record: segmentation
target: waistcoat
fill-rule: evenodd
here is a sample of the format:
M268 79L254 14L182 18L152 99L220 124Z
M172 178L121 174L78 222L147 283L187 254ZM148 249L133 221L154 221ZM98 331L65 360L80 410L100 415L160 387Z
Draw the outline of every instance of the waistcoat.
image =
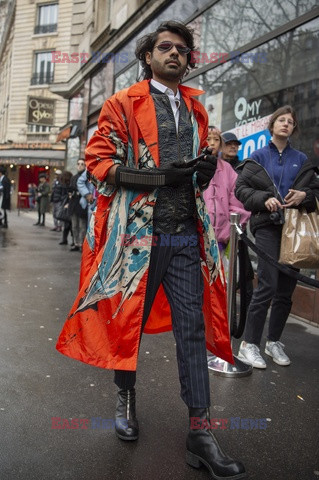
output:
M158 131L160 162L160 167L164 167L177 160L184 160L192 158L192 143L193 131L189 113L184 101L181 96L178 130L176 128L174 114L168 96L164 93L154 93L159 91L151 87L151 93L155 106ZM175 186L165 186L160 188L154 210L154 214L153 223L154 233L172 234L181 232L186 229L189 224L194 222L194 216L196 207L193 186L190 184Z

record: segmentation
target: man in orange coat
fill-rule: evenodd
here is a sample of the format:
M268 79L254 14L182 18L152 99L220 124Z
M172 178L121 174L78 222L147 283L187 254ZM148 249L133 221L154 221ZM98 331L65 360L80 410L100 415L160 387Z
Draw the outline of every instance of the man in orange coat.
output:
M206 145L208 119L204 107L193 97L203 92L182 86L180 82L187 69L192 67L190 51L194 49L192 32L182 23L167 22L139 41L136 54L144 69L145 80L115 94L105 102L100 115L98 128L87 146L86 155L87 170L99 193L96 210L93 214L83 250L79 293L61 333L57 346L61 353L93 365L115 370L115 383L119 388L116 412L116 433L121 440L137 440L139 431L135 408L136 397L135 386L138 351L142 332L162 332L172 328L176 339L181 396L189 409L191 427L187 439L187 462L197 468L203 463L215 478L241 479L245 476L243 465L223 453L209 427L210 388L205 345L217 355L232 362L226 311L225 286L217 245L201 192L208 184L216 169L216 158L208 154L194 165L186 163L198 155Z

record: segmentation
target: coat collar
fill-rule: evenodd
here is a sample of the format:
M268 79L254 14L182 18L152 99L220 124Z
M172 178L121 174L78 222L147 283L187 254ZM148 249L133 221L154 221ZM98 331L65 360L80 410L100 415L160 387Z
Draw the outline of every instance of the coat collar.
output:
M149 86L150 80L144 80L135 84L130 87L129 88L127 93L129 97L141 97L149 95ZM179 85L179 89L183 97L187 97L190 98L192 97L201 95L205 93L203 90L196 89L182 85Z
M144 80L137 83L128 88L127 93L128 97L131 97L133 101L133 112L143 138L157 166L159 166L159 157L158 134L155 107L154 103L150 94L150 80ZM180 85L179 88L182 96L189 111L193 108L200 115L201 113L192 97L205 93L203 91Z

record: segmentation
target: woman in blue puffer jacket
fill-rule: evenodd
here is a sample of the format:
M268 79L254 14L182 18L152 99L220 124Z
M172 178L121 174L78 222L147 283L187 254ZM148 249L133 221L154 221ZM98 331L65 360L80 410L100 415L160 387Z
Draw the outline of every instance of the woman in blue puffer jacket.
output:
M237 180L235 194L247 210L251 211L250 227L258 247L278 261L280 250L282 226L284 222L284 209L288 207L296 208L303 207L309 212L316 210L316 197L319 197L319 181L315 172L315 167L307 158L305 154L292 148L289 141L290 136L296 132L298 128L296 115L292 107L288 105L277 109L271 116L268 127L273 138L268 145L252 153L251 158L246 160L238 169L239 175ZM284 346L280 341L292 304L291 298L296 285L295 279L282 273L259 257L257 266L258 286L254 291L248 311L244 338L239 351L239 358L251 364L256 368L266 368L266 363L260 353L260 344L267 315L271 302L272 306L270 313L268 335L265 351L278 365L286 366L291 363L289 358L284 351Z

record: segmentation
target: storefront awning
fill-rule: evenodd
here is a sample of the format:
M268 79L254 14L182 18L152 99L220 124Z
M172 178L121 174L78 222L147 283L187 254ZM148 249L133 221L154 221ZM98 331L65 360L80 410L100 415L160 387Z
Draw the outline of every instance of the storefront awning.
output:
M81 135L82 132L81 127L81 121L77 120L71 120L70 122L62 127L61 128L57 136L56 141L57 142L71 138L75 138Z
M26 165L28 164L41 166L46 165L54 167L63 167L65 158L65 150L41 149L0 149L0 164Z
M56 138L56 142L62 141L63 140L67 140L70 136L71 131L72 127L72 124L68 124L61 129Z

